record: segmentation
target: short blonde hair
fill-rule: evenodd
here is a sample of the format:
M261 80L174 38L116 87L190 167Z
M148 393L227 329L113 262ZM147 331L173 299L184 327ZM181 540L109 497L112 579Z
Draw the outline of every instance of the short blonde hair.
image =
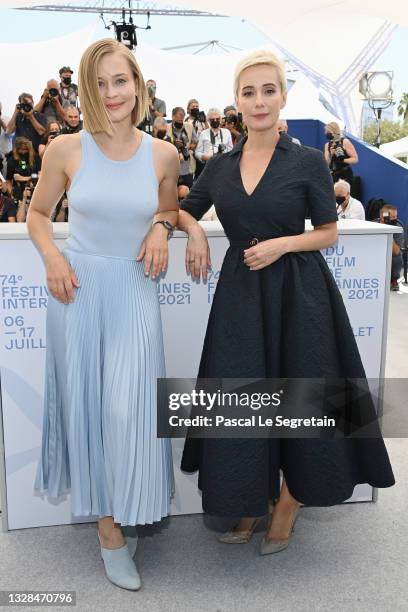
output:
M136 103L131 115L132 124L137 126L144 120L148 112L148 100L146 84L139 66L132 52L123 44L113 39L106 38L95 42L86 49L81 58L78 75L78 86L81 110L83 115L84 129L91 133L103 132L113 135L113 125L108 112L102 101L98 86L97 71L98 62L105 54L118 52L127 59L135 81L136 89Z
M326 123L326 128L330 130L333 134L333 135L337 136L341 134L341 130L339 124L336 122L331 122L327 124Z
M276 68L281 89L282 94L287 94L287 83L284 63L270 51L260 50L252 53L241 60L236 67L234 74L234 92L236 102L238 97L239 84L242 72L249 67L260 65L267 65Z

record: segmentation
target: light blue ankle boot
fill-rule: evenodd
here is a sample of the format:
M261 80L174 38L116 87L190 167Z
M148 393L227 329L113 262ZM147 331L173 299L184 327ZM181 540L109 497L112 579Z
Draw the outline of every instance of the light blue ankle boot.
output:
M125 546L117 549L108 549L101 546L101 556L105 566L105 571L108 579L115 585L128 590L139 590L141 586L141 580L134 562L130 554L127 543Z

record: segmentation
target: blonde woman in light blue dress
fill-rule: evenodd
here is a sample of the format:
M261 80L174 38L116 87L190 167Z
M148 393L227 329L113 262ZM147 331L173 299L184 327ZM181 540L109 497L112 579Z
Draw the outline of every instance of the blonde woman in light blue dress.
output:
M178 220L177 184L179 161L175 147L136 129L146 112L147 98L144 80L133 54L123 45L110 38L93 43L83 54L79 71L79 91L85 128L77 134L60 136L51 143L44 155L41 176L33 196L28 217L29 232L44 260L50 296L47 313L47 352L42 449L35 485L37 491L55 498L70 490L73 516L97 516L101 553L108 579L119 587L138 591L141 582L133 557L137 538L125 540L122 527L149 524L160 520L169 513L174 484L171 440L157 438L156 380L165 376L165 369L161 322L157 291L157 278L167 267L169 233ZM54 242L49 216L65 190L69 201L70 236L61 253Z

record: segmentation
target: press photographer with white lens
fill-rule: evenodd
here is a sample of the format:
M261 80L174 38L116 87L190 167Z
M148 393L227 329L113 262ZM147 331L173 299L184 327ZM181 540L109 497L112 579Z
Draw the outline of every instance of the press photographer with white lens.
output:
M210 128L203 130L200 135L195 154L196 158L202 162L206 162L214 156L231 151L233 146L230 131L225 128L221 128L221 113L219 109L215 108L210 108L207 114L207 118L210 125Z
M325 126L325 134L328 141L325 145L324 150L324 155L330 169L334 183L340 179L344 179L352 185L353 173L351 166L358 163L358 156L353 144L350 140L342 136L339 125L335 122L331 122Z

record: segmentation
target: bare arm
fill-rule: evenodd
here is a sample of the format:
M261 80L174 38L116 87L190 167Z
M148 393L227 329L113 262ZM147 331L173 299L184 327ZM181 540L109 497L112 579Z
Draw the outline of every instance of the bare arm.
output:
M169 143L157 140L154 143L154 151L156 171L160 179L159 186L159 204L158 209L153 219L153 223L164 220L169 221L173 226L177 226L178 214L177 180L179 175L180 165L176 148ZM153 279L166 270L168 262L168 230L161 224L155 224L151 229L142 244L136 261L144 260L144 272Z
M331 157L329 149L329 143L326 143L324 147L324 157L327 163L329 164L331 159Z
M358 155L354 146L350 140L344 138L343 143L343 147L348 157L344 158L344 162L350 165L353 165L358 163Z
M18 113L17 104L12 115L12 116L6 127L6 132L7 134L11 134L15 132L16 126L16 118Z
M66 136L61 136L48 146L43 158L42 171L38 182L33 194L27 217L27 226L32 239L39 251L46 265L48 287L51 293L55 298L66 304L74 299L74 287L80 287L74 272L58 249L54 241L50 216L54 208L64 193L68 177L64 171L66 156L70 154L70 147L65 145Z

